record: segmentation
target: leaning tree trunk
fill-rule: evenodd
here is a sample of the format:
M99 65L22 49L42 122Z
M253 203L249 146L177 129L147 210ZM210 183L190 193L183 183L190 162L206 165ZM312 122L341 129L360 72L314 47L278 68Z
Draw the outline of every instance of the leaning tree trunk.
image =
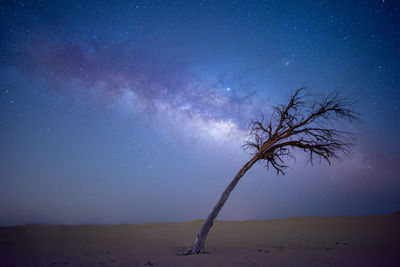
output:
M258 156L256 155L241 168L234 178L226 188L222 194L219 200L214 208L203 225L200 231L197 235L193 244L188 248L180 253L179 255L199 254L204 252L205 241L209 231L211 228L215 219L219 213L229 196L239 181L242 177L252 166L258 159Z

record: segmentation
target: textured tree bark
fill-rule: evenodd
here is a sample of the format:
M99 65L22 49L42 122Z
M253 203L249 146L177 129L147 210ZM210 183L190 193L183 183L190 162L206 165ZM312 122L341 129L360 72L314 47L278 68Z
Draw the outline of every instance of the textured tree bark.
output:
M207 218L200 231L197 235L193 244L188 248L180 253L179 255L184 255L205 253L204 249L206 238L212 226L214 221L217 216L231 193L239 181L242 177L252 166L259 158L256 154L252 159L245 164L239 171L234 178L226 188L222 194L219 200Z

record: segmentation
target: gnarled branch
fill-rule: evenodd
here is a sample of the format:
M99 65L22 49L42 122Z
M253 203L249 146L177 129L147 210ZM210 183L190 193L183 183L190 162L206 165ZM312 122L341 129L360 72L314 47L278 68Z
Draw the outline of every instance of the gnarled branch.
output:
M352 136L350 133L338 130L333 127L331 122L336 120L343 119L351 121L359 121L358 114L354 110L354 102L349 97L336 93L320 98L314 97L314 101L310 101L311 95L305 93L306 88L299 88L291 95L288 105L273 106L273 114L270 121L265 124L263 116L260 120L252 121L249 139L244 145L244 149L252 149L255 155L258 155L259 160L265 160L267 168L272 167L277 171L277 174L285 174L283 169L287 168L284 157L294 157L293 152L294 149L300 149L307 153L308 161L312 164L315 156L330 163L332 157L337 157L339 152L349 152L352 145Z

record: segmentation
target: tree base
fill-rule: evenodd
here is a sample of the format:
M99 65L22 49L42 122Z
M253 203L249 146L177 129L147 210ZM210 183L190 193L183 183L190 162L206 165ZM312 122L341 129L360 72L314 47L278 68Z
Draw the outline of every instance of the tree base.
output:
M176 255L181 256L197 254L207 254L207 253L204 249L204 241L202 242L201 243L197 236L196 239L194 243L189 247Z
M193 248L193 246L192 246L188 248L187 249L182 251L182 252L176 254L179 256L191 255L196 254L207 254L207 252L203 249L198 248L198 249Z
M206 254L205 250L204 249L205 237L199 239L199 235L197 235L195 240L193 244L185 250L184 250L176 255L181 256L197 254Z

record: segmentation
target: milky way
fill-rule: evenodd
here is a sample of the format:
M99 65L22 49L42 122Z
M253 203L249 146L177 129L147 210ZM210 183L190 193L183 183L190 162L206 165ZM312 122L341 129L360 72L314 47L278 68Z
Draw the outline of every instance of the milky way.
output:
M122 46L100 47L96 45L88 46L72 44L66 45L56 45L40 40L29 48L29 69L40 77L44 77L49 87L65 91L74 90L78 96L88 94L104 104L138 113L146 113L168 122L166 127L183 128L188 128L206 138L217 138L244 137L242 131L246 122L256 111L257 94L253 91L247 92L239 88L232 90L222 86L222 81L205 82L194 74L186 71L184 65L162 59L145 51L130 51Z

